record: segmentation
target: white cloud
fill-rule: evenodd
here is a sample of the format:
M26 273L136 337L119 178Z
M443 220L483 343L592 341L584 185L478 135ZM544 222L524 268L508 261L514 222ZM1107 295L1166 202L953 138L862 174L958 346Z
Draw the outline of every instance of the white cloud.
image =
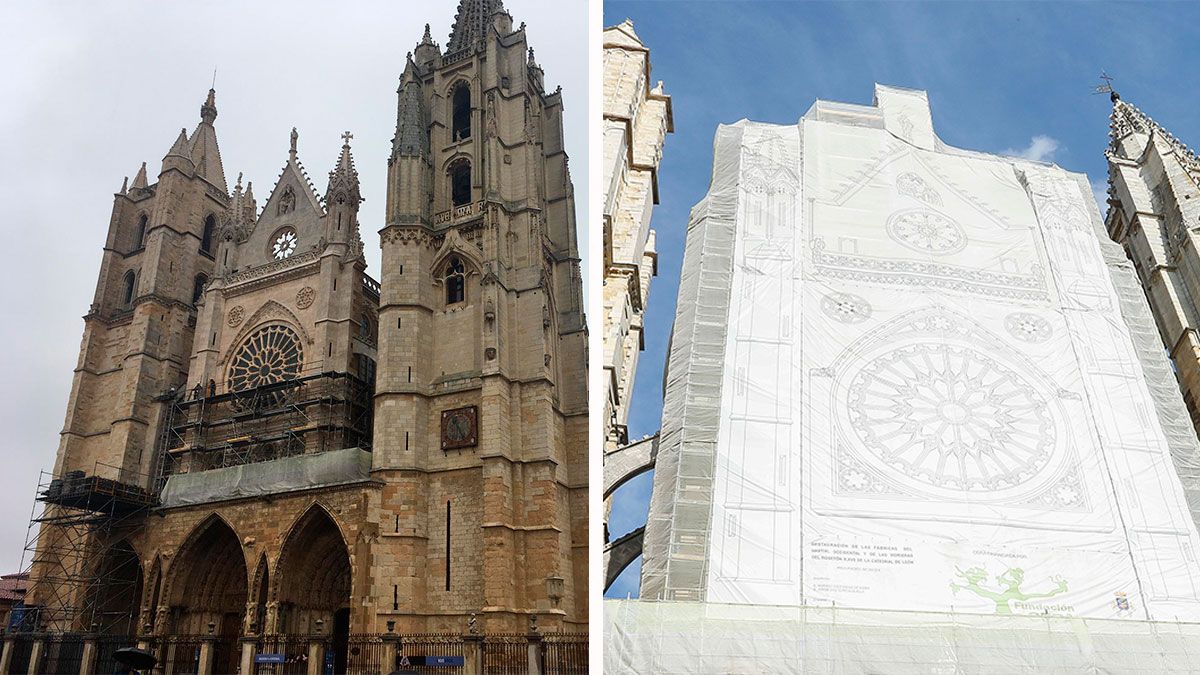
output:
M1017 149L1011 148L1003 150L1001 154L1019 157L1028 160L1046 162L1053 161L1054 156L1060 145L1056 139L1043 135L1037 135L1032 137L1028 146L1023 149Z

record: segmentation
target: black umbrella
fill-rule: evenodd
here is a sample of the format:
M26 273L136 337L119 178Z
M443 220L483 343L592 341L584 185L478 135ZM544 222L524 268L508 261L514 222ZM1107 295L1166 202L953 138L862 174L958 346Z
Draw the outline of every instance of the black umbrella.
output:
M133 647L129 647L116 650L113 656L114 660L132 670L144 671L152 669L156 665L157 661L153 654L145 650Z

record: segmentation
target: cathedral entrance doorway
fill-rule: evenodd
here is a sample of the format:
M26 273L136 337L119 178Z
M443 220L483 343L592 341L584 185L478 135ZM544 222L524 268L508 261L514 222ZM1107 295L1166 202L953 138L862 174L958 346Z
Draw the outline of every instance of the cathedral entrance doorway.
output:
M335 656L335 672L344 672L347 640L350 630L351 565L347 546L339 528L327 511L314 505L295 523L282 548L275 575L278 584L276 594L280 609L278 628L279 634L322 634L330 636Z
M123 540L106 549L98 562L91 600L93 609L90 624L92 630L105 635L131 635L136 633L142 587L142 569L138 556L128 541Z
M224 520L213 517L198 527L183 548L173 565L170 633L177 635L207 635L211 623L213 632L219 636L214 655L214 672L235 672L237 668L237 641L240 635L248 597L246 564L239 538Z

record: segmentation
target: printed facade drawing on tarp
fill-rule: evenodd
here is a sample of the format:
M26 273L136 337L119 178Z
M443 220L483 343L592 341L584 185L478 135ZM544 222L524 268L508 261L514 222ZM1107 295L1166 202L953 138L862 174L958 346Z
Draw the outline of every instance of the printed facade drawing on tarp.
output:
M743 122L718 129L711 190L693 212L684 275L675 339L668 377L662 439L646 540L642 597L741 604L1123 619L1199 618L1200 541L1176 467L1196 448L1162 431L1183 402L1163 397L1158 384L1170 365L1129 326L1146 320L1112 243L1105 239L1085 180L1056 167L949 148L935 137L924 92L877 86L874 107L817 102L795 127ZM696 298L716 303L723 331L711 316L702 324L682 308ZM676 416L690 422L680 433L672 429Z

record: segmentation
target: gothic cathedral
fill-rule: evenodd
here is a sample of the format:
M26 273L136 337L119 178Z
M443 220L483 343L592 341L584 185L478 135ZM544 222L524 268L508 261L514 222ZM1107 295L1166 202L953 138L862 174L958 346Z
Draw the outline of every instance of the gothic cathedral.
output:
M325 633L337 644L351 634L404 633L587 630L587 428L586 341L573 192L563 141L561 89L548 91L522 25L516 26L500 0L462 0L445 50L426 34L408 57L400 80L397 123L387 168L386 220L381 226L382 268L377 282L367 274L358 218L360 186L348 132L322 194L301 164L296 129L279 177L261 205L240 175L230 192L217 142L215 93L210 90L193 132L181 131L151 183L145 167L115 197L95 298L88 315L53 475L38 490L46 511L35 543L25 627L39 631L136 635L144 641L181 634L218 635L231 649L216 649L216 672L236 670L238 638Z

